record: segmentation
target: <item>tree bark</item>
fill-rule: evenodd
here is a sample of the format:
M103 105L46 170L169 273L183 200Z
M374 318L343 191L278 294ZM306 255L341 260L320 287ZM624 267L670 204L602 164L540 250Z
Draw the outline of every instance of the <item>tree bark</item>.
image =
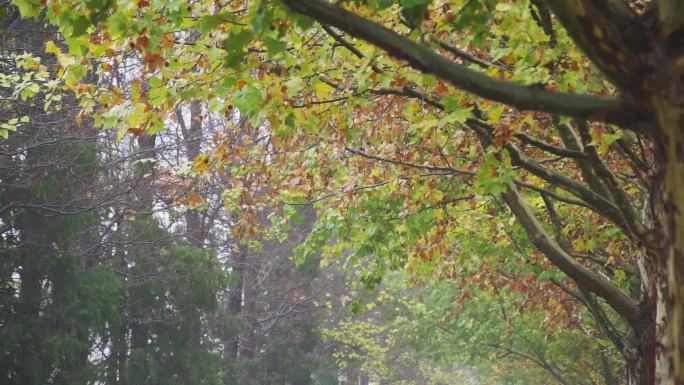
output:
M669 385L684 385L684 107L670 98L655 97L653 102L663 137L662 145L664 161L662 187L663 211L661 223L665 230L665 252L661 268L664 273L661 278L667 288L664 300L664 313L659 320L666 330L660 330L659 343L662 349L658 355L659 381ZM674 93L681 97L682 92Z

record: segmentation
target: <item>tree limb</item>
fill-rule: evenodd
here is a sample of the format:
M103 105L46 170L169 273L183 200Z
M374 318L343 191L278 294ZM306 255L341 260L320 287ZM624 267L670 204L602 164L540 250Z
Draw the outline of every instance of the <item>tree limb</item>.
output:
M562 248L568 253L570 249L570 243L566 236L562 233L562 223L558 214L550 197L547 194L543 193L541 195L547 209L549 216L554 227L556 234L557 241Z
M438 43L440 47L449 52L466 61L477 65L484 69L487 69L495 65L484 61L458 48L443 41L439 41Z
M579 287L585 288L603 299L621 316L630 322L634 321L639 315L638 302L631 298L604 278L580 264L564 251L548 234L526 204L514 185L510 184L506 192L501 195L511 209L518 221L526 231L530 239L541 252L555 265L575 281Z
M646 49L645 34L636 14L631 10L623 0L545 0L575 42L608 78L621 89L634 89L634 83L642 80L635 79L633 75L642 64L638 54Z
M522 168L530 172L536 176L550 183L560 187L580 198L595 212L607 218L622 228L626 228L618 209L613 203L605 197L584 186L580 183L558 172L545 167L535 160L523 154L514 144L509 142L504 146L509 152L513 164ZM474 119L468 119L466 122L470 128L476 132L482 138L491 136L491 126Z
M684 28L684 3L680 0L657 0L657 8L660 22L661 34L662 37L666 37Z
M535 357L530 354L505 346L498 344L493 343L485 344L485 345L494 348L503 350L511 354L520 356L529 360L548 372L562 385L570 385L571 383L564 378L554 366L548 363L544 357Z
M628 356L625 348L625 344L621 337L617 328L609 320L596 301L592 298L590 293L584 292L581 294L576 292L561 282L553 278L550 281L560 288L565 292L579 301L585 306L592 316L601 332L611 341L626 360Z
M614 309L617 313L631 324L634 324L641 314L638 302L630 297L607 280L576 261L550 236L522 198L515 185L512 181L501 196L508 205L518 221L525 230L530 240L546 257L552 263L567 275L574 280L578 287L591 292L604 299L609 306ZM480 130L477 134L485 148L491 145L491 138L484 132Z
M582 178L591 190L608 199L610 196L606 188L595 174L590 165L585 159L576 159L575 163L579 170L582 176ZM558 122L557 119L554 119L556 128L566 148L584 152L583 144L575 131L570 125Z
M642 242L649 248L656 249L654 245L657 241L653 238L653 234L640 222L635 209L626 193L619 184L610 168L603 162L594 146L589 145L592 139L586 121L577 121L578 127L585 146L585 151L589 155L588 160L596 175L600 178L616 205L624 219L624 222L634 237Z
M570 149L555 146L521 132L518 132L513 135L524 143L536 147L549 153L563 157L578 159L585 158L587 155L580 150Z
M414 42L378 24L363 18L338 6L323 0L283 0L294 11L309 16L322 23L334 26L354 36L365 40L385 50L392 55L409 62L413 67L426 73L430 73L448 81L455 86L484 98L507 104L522 110L534 110L570 116L617 123L623 121L628 109L624 100L586 95L552 92L533 86L528 86L496 79L470 69L465 66L457 64L421 45Z

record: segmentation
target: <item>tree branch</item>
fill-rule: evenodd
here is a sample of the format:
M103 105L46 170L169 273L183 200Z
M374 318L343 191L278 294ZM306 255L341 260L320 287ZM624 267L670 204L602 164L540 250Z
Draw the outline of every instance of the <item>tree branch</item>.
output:
M411 168L423 169L431 171L438 171L443 172L446 174L451 174L469 176L475 176L476 173L469 171L464 171L449 167L438 166L424 165L408 162L385 158L370 154L357 150L345 146L345 150L353 154L366 158L403 166Z
M661 34L662 37L666 37L684 28L684 3L680 0L657 0L657 8L660 22Z
M606 188L595 174L588 162L584 159L576 159L575 163L580 171L582 178L586 183L590 189L599 194L609 200L609 194ZM578 151L584 151L584 148L580 139L573 128L567 124L561 124L556 119L555 126L562 140L567 148Z
M560 247L548 234L524 201L513 184L510 184L506 192L501 195L515 215L518 221L526 231L530 239L541 252L555 265L575 281L579 287L585 288L603 299L621 316L631 322L637 318L639 314L638 303L612 284L607 280L577 262Z
M466 61L477 65L484 69L487 69L495 65L487 62L476 57L458 48L443 41L439 41L438 43L440 47L449 52Z
M587 125L585 121L578 121L577 124L583 141L585 146L585 151L589 155L588 160L596 174L607 188L610 195L624 219L624 222L634 237L642 242L651 249L655 249L653 235L640 221L638 217L635 209L626 193L619 184L610 168L603 162L594 146L589 145L592 139Z
M643 64L638 55L644 49L646 44L644 31L636 15L626 4L623 0L544 0L558 18L575 42L597 66L614 84L623 89L632 89L635 83L642 79L635 79L633 74Z
M507 104L522 110L535 110L575 117L618 123L625 120L623 115L627 114L628 108L624 100L586 95L552 92L533 86L527 86L507 81L495 79L455 63L425 47L397 34L386 28L324 0L283 0L294 11L309 16L322 23L334 26L354 36L365 40L385 50L390 54L407 61L415 68L426 73L430 73L448 81L457 87L487 99Z
M550 197L547 194L543 193L541 195L547 209L549 216L554 227L556 234L557 241L564 251L569 252L570 247L570 243L566 236L562 233L562 223L558 214L556 210Z
M499 349L503 350L511 354L520 356L529 360L548 372L562 385L570 385L570 382L565 379L554 366L548 363L544 357L535 357L530 354L505 346L498 344L493 343L483 344L492 348Z
M580 150L569 149L555 146L521 132L519 132L513 135L524 143L536 147L549 153L563 157L579 159L587 157L585 156L587 155Z
M505 192L500 195L508 205L518 221L525 230L530 240L546 257L552 263L567 275L572 278L580 289L589 291L604 299L608 305L614 309L617 313L632 325L640 317L639 303L630 297L603 277L590 270L576 261L553 240L520 195L514 183L509 183ZM490 147L491 139L486 133L479 129L478 135L484 147Z
M580 183L558 172L545 167L535 160L523 154L514 144L509 142L504 146L509 152L513 164L522 168L530 172L536 176L552 184L560 187L580 198L595 212L607 218L622 228L626 228L621 215L617 207L609 200L605 197L584 186ZM470 128L474 130L481 138L487 138L488 141L491 136L491 126L474 119L468 119L466 122Z
M623 356L626 360L628 356L626 352L624 343L617 328L613 325L600 307L600 306L591 296L591 294L584 291L580 294L571 289L556 279L552 278L550 281L560 288L565 292L579 301L585 306L592 316L598 327L605 337L609 339Z

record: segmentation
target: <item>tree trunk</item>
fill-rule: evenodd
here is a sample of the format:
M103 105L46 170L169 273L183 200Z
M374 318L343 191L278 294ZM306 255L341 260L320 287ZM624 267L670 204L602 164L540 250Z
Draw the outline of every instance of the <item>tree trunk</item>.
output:
M187 160L191 163L200 154L201 146L202 131L203 126L202 121L202 106L199 99L196 99L191 102L190 111L190 125L182 124L186 151ZM207 236L204 226L204 217L196 210L187 210L185 214L186 226L186 235L190 243L195 246L200 247L204 242ZM197 182L197 177L194 181ZM181 119L183 118L181 113Z
M20 276L20 291L19 302L17 307L18 319L29 325L37 319L39 312L41 293L40 273L36 267L38 265L37 250L31 250L29 249L23 262L24 264ZM32 335L38 331L28 329L25 334L32 337L24 338L17 354L17 384L22 385L30 385L40 382L43 370L40 360L40 346L36 346L35 342L36 337Z
M243 282L242 278L246 256L244 251L240 251L236 257L233 266L234 272L238 277L232 287L228 305L226 309L227 311L227 318L232 319L241 315L242 310L243 292ZM224 344L224 361L229 364L236 361L238 357L239 339L239 330L231 330L230 333L231 338L225 338L226 342ZM231 326L236 324L231 322Z
M126 369L128 361L128 343L127 341L128 329L125 323L113 327L111 336L112 354L112 362L109 369L110 372L109 383L113 385L125 385L128 383L126 379Z
M660 323L666 327L658 333L659 343L662 349L657 356L659 382L668 385L684 385L684 190L684 108L668 99L654 98L653 102L662 134L662 149L664 161L662 197L657 197L663 200L663 214L660 222L665 231L665 255L661 263L662 279L667 289L663 303L664 311ZM684 93L675 93L676 96Z
M257 282L256 282L259 269L258 258L257 254L246 250L246 264L241 278L242 282L242 291L244 299L242 309L242 317L243 321L246 325L244 331L240 334L239 352L239 356L245 359L250 360L254 358L257 347L256 334L256 316ZM245 371L243 379L248 383L255 379L257 373L254 363L249 362Z
M655 383L655 372L656 362L655 358L656 350L656 312L655 299L647 296L642 303L641 309L642 309L641 317L634 321L632 325L633 337L632 343L631 356L628 360L628 380L630 385L650 385Z

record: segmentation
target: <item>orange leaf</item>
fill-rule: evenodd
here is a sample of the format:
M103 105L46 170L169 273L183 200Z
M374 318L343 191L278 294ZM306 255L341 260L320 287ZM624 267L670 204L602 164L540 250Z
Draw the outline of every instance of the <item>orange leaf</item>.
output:
M198 194L194 192L191 192L187 197L186 202L187 206L192 209L196 208L204 202L203 198Z

